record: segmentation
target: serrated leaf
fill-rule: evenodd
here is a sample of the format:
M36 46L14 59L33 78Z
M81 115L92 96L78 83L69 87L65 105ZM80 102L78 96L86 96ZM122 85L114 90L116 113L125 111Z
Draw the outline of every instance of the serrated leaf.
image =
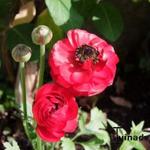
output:
M113 121L109 119L107 119L107 120L109 124L120 137L122 137L122 136L127 134L128 133L124 130L126 129L124 129L118 125L118 124Z
M75 150L75 145L73 141L71 139L67 138L63 138L62 141L62 146L63 150Z
M105 129L107 125L106 114L104 113L96 107L91 110L91 118L89 123L85 126L86 122L87 114L85 114L81 113L79 121L79 126L81 135L94 135L95 137L94 139L97 141L93 141L93 139L89 140L91 141L86 142L82 142L81 144L84 148L88 150L89 149L95 150L96 148L96 150L101 147L100 146L105 145L107 145L105 144L110 145L110 138L108 133ZM98 145L95 145L96 144Z
M39 58L39 47L34 44L33 43L31 37L31 33L34 27L34 25L32 24L22 24L24 25L19 25L13 28L12 28L8 31L7 44L9 50L11 51L17 44L22 43L28 45L30 48L31 46L32 51L32 55L30 60L38 60Z
M110 145L110 137L107 131L103 130L98 131L100 132L95 132L94 134L99 140L103 141L102 145L106 145L106 144Z
M38 16L36 24L37 26L40 25L45 25L49 27L52 31L53 32L53 36L51 42L45 46L49 49L51 49L54 43L63 37L63 31L54 23L53 19L49 14L47 9L46 9Z
M68 21L63 25L62 26L61 28L65 31L67 31L74 28L81 28L81 27L83 24L84 20L82 16L73 8L71 8L70 12L70 16Z
M71 0L45 0L45 2L50 14L52 17L54 21L57 25L62 25L66 22L67 22L70 16Z
M122 17L120 13L115 6L110 3L106 2L100 2L99 5L96 6L93 12L93 15L92 20L98 32L104 36L107 39L113 42L117 40L121 34L123 30L123 21Z
M9 142L4 142L3 144L5 148L5 150L20 150L20 149L17 143L14 139L10 139L12 140Z
M91 117L90 121L86 126L86 127L88 130L97 131L100 129L105 129L107 125L106 114L104 113L96 107L92 109L91 112Z
M132 150L134 148L137 150L146 150L142 143L141 143L138 141L124 141L121 145L119 149L120 150Z
M150 132L143 131L143 133L142 131L143 136L149 136L150 134Z
M79 128L81 132L83 131L84 133L85 129L86 121L87 117L87 113L82 111L80 116L79 119Z
M142 134L142 130L144 126L144 121L141 122L137 125L133 124L135 125L131 124L134 126L131 128L131 135L141 136L140 135Z
M135 127L136 126L133 120L132 122L132 127Z

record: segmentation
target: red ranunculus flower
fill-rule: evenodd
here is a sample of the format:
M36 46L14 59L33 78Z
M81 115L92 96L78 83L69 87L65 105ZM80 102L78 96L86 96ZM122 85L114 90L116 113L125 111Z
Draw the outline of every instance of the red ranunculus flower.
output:
M52 83L53 84L48 83L44 85L37 91L35 98L35 100L33 106L33 115L37 123L37 126L36 130L39 136L45 141L51 142L55 142L59 141L61 137L63 137L65 132L74 132L77 126L77 121L78 107L74 97L68 93L65 89L56 84Z
M93 34L91 34L84 30L76 29L74 30L70 30L67 34L67 38L64 39L57 42L54 46L50 54L49 61L49 62L51 69L51 74L53 78L57 83L71 91L72 91L75 96L89 96L97 94L103 91L106 87L111 85L113 82L116 70L116 65L118 62L118 58L112 46L110 45L105 41L97 36Z

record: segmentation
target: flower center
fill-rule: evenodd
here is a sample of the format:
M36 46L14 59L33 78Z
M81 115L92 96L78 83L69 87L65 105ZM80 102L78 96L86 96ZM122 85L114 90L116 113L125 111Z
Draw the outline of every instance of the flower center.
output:
M85 44L81 46L76 49L76 53L75 54L76 60L82 62L82 63L89 59L92 59L93 63L95 64L99 62L99 57L98 59L99 51L92 47L88 45Z

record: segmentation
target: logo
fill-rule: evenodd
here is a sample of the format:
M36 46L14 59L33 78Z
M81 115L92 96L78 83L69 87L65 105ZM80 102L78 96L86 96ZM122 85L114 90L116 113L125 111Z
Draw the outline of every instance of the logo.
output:
M132 135L126 134L123 135L123 128L121 127L114 127L112 128L116 131L117 135L116 140L118 141L122 140L122 141L126 140L127 141L142 141L144 138L144 134L138 135L140 136L136 135ZM146 130L143 131L148 132L150 132L150 131ZM122 136L119 135L119 133L122 133Z

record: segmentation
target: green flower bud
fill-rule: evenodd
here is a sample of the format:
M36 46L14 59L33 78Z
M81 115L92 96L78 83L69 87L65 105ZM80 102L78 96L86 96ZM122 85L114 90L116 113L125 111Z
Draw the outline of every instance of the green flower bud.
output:
M13 59L17 62L26 62L31 58L31 54L32 52L31 48L24 44L19 44L15 46L12 51L12 55Z
M43 25L39 25L39 26L35 28L32 32L32 39L33 43L37 44L38 45L45 45L49 43L52 38L53 35L52 32L47 26Z

